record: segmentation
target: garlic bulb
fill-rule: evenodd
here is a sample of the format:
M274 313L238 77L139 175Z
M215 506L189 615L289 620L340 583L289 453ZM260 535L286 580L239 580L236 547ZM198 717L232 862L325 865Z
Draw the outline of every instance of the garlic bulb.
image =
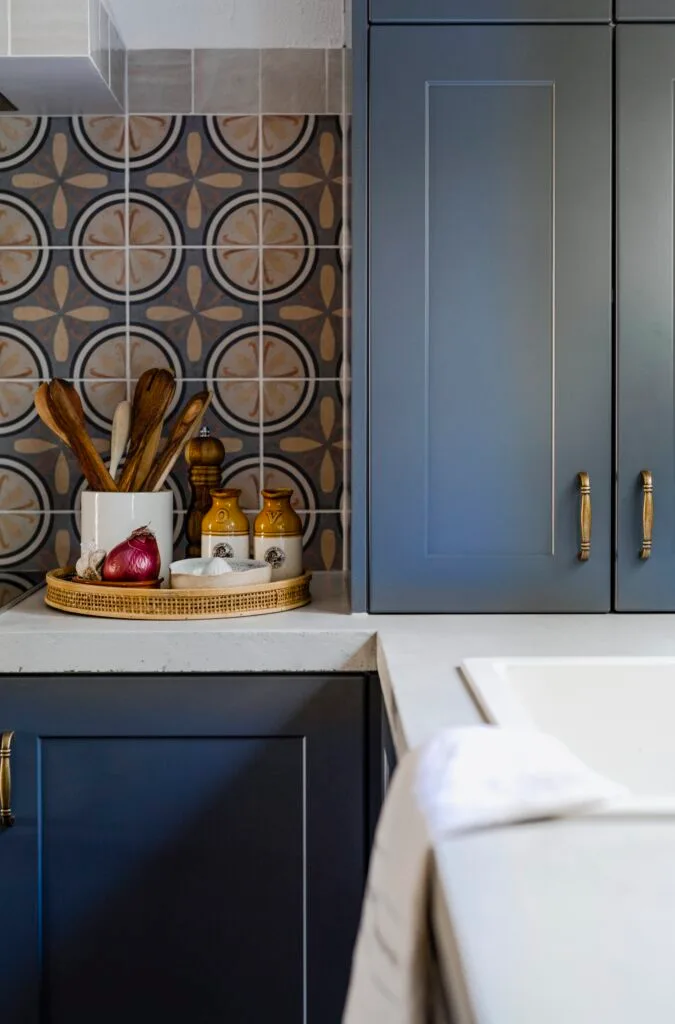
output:
M102 569L106 556L106 551L96 548L94 542L92 542L82 545L81 555L76 564L76 574L80 579L95 580L102 580Z

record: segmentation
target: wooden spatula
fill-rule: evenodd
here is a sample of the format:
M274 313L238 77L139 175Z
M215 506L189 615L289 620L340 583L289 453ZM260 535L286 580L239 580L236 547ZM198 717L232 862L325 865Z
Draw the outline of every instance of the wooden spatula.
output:
M122 401L116 407L113 418L111 434L110 461L109 470L111 477L115 479L130 437L131 417L132 407L130 401Z
M146 490L153 491L160 491L188 442L198 430L213 397L212 393L208 391L203 391L194 396L187 404L176 421L170 433L167 445L161 457L148 476L146 483Z
M117 488L86 430L81 402L74 388L65 381L55 379L48 385L48 399L49 409L61 436L65 438L75 454L85 477L92 490L100 491L115 492Z
M164 418L175 391L175 377L166 369L153 369L145 372L138 381L134 395L132 413L131 430L128 454L119 482L119 489L123 491L139 490L144 487L146 477L150 470L157 454Z

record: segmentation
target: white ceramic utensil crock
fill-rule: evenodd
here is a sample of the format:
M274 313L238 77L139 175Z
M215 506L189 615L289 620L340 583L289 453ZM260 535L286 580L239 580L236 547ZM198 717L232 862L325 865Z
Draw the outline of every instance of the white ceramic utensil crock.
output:
M168 490L153 493L143 492L94 492L86 490L81 493L81 545L92 543L98 548L107 552L126 539L136 529L146 526L155 534L161 557L161 575L164 581L162 586L169 586L169 567L173 559L173 493Z

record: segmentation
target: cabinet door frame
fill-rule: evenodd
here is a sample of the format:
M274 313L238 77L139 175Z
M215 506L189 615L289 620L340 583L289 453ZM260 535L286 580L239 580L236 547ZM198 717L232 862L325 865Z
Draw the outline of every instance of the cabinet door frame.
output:
M370 20L374 23L500 24L513 23L525 24L584 23L609 23L612 19L612 0L370 0ZM653 5L658 0L650 0Z
M607 612L611 608L612 388L611 272L612 266L612 163L611 30L609 26L387 26L371 30L370 232L371 498L371 610L380 613ZM454 387L460 389L466 366L487 389L483 349L473 363L461 358L462 325L473 343L472 322L491 335L499 335L499 326L481 318L479 296L459 273L469 299L458 303L457 343L450 346L439 317L455 324L434 267L443 267L443 259L463 265L457 246L438 244L435 263L429 263L433 195L424 183L435 182L443 225L452 217L440 167L429 178L428 96L424 79L451 97L453 84L489 84L502 89L487 116L496 118L509 86L533 83L551 94L551 167L537 165L535 226L551 215L550 263L553 280L537 278L551 293L552 317L527 295L524 269L514 280L522 300L508 326L517 345L519 321L533 313L535 325L518 352L517 372L498 417L490 414L489 390L476 397L476 444L470 427L462 448L462 424L472 424L473 409L458 400L447 414L428 352ZM499 423L499 450L506 460L510 423L526 441L527 420L518 416L517 380L523 397L535 379L547 397L530 406L537 430L551 427L555 446L547 456L548 435L531 451L525 442L518 448L519 460L490 462L489 430ZM578 473L590 472L595 518L590 561L580 562ZM488 511L499 500L500 486L508 503L507 530L490 533ZM497 262L490 263L484 229L471 258L487 261L486 288L500 275ZM520 182L523 149L496 134L505 155L512 153ZM484 473L473 499L461 487L478 465ZM540 154L547 143L548 109L542 104ZM527 345L541 355L534 375L528 376ZM539 260L550 258L543 228L537 236ZM486 182L499 161L496 150L491 162L485 156ZM469 237L469 217L459 218L463 242ZM441 438L450 444L458 439L444 465ZM505 258L509 234L500 235L500 258ZM432 309L427 302L434 286L440 301ZM443 123L437 122L438 138L449 145ZM526 526L517 527L521 498ZM529 130L521 115L515 133ZM406 144L387 144L400 132ZM483 529L472 527L471 507ZM534 252L525 254L518 265L524 268ZM553 362L549 379L544 354ZM550 536L544 535L550 506ZM427 425L435 415L438 432ZM542 191L551 188L549 207ZM521 489L527 479L535 490ZM513 192L525 204L526 194Z
M675 612L675 328L673 324L675 256L672 225L675 208L673 181L674 160L670 139L672 131L672 81L675 75L675 25L625 24L617 27L617 404L617 545L615 607L618 612ZM654 533L650 558L641 558L643 497L641 475L643 469L653 473Z
M42 874L40 769L42 740L67 739L221 739L293 738L303 741L305 820L305 885L313 862L326 866L312 875L304 906L305 991L308 1019L331 1019L326 1007L335 1005L337 988L348 979L333 969L327 978L324 965L335 963L336 951L345 971L350 967L352 940L335 950L335 932L316 926L328 918L336 892L346 885L352 893L352 911L363 887L374 823L379 812L381 785L367 755L372 743L376 752L381 748L380 695L378 677L366 673L228 676L212 674L105 676L88 673L57 677L0 675L0 730L16 730L12 753L14 827L0 831L0 889L6 885L4 904L13 924L6 937L16 951L31 949L31 962L21 961L21 981L33 1000L21 1024L40 1024L42 966L38 955L41 912L38 879ZM336 801L336 827L349 843L349 824L357 814L362 837L361 880L345 879L329 835L312 823L312 810L321 807L326 793L334 792L337 778L345 779L358 771L364 780L358 809L351 801ZM337 762L346 742L349 748L346 765ZM352 921L355 938L358 920Z
M662 22L675 21L675 0L616 0L616 21L621 22Z
M352 509L350 535L351 583L351 605L354 612L369 611L370 537L370 486L369 473L370 427L369 393L370 383L369 350L369 248L370 242L368 200L369 102L368 98L369 50L368 0L352 0L353 89L352 134L352 287L351 458L351 489Z

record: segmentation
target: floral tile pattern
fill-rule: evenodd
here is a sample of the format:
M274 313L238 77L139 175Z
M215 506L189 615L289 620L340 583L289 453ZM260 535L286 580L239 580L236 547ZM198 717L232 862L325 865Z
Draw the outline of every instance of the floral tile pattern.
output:
M343 569L344 546L344 539L341 518L337 512L319 513L316 519L316 527L309 539L304 541L304 564L306 569L310 571L339 571Z
M124 117L35 118L16 115L1 118L0 136L5 142L4 148L0 147L0 211L5 228L9 224L9 233L0 232L0 245L12 246L23 237L28 245L69 245L74 228L83 210L108 193L120 192L124 188L125 138Z
M263 320L264 324L274 324L300 337L304 346L311 354L316 366L317 375L325 377L339 377L339 365L343 350L345 303L343 273L338 250L319 250L314 268L301 287L292 294L270 303L264 295Z
M346 509L344 401L349 389L346 353L348 310L345 281L349 252L343 225L344 126L338 117L303 115L247 116L138 115L131 117L32 118L15 114L0 118L0 606L13 598L45 569L72 561L79 548L77 512L83 479L75 459L38 419L32 402L39 382L58 375L73 381L81 397L90 434L104 461L108 457L110 424L117 403L132 396L136 380L146 368L166 365L179 381L166 430L191 396L208 387L215 395L205 422L226 447L223 483L242 488L242 505L254 519L262 487L290 486L303 523L306 564L313 570L344 567ZM176 539L179 551L190 492L187 465L181 461L170 479L176 506Z
M0 331L3 335L6 347L32 349L33 359L41 363L42 371L38 376L71 376L73 363L81 346L95 333L114 324L124 324L126 292L126 264L124 250L83 250L78 252L62 249L36 251L46 255L45 270L18 291L6 291L0 282Z
M322 246L340 246L342 226L343 156L342 124L337 116L308 116L304 118L275 116L263 116L263 215L270 213L281 200L291 203L293 209L301 209L313 227L315 244Z
M207 356L226 334L234 329L258 324L258 300L257 287L253 286L251 295L246 296L252 264L257 260L257 250L218 250L216 254L217 276L212 269L212 263L205 249L185 249L177 273L171 274L168 286L162 287L160 281L153 292L149 283L157 279L159 262L166 269L172 250L150 250L147 260L138 260L132 272L135 278L131 294L131 312L134 322L160 331L180 354L187 376L201 377ZM137 299L138 294L146 296L141 300Z
M185 242L190 245L203 245L210 221L224 217L224 212L233 210L241 197L246 196L257 203L258 191L258 178L256 165L251 166L251 146L256 147L257 127L253 125L254 118L180 117L139 115L130 118L130 139L134 140L130 150L130 185L132 194L150 195L160 199L175 212L181 223Z
M340 497L343 481L345 444L341 397L337 381L295 380L263 381L263 398L264 461L271 457L289 473L294 472L303 476L311 493L311 503L304 507L324 510L340 508Z

